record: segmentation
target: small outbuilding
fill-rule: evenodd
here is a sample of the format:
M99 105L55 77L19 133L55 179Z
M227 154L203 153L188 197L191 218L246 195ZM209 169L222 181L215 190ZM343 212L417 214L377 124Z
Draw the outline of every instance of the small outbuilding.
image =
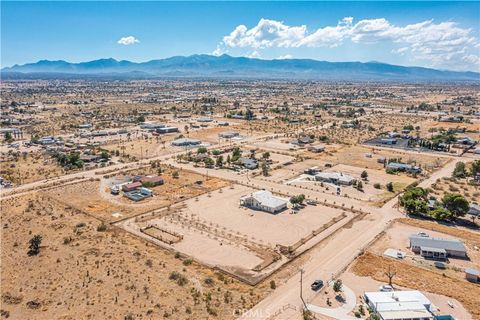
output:
M480 271L472 268L468 268L464 270L466 279L471 282L478 283L476 282L480 282Z

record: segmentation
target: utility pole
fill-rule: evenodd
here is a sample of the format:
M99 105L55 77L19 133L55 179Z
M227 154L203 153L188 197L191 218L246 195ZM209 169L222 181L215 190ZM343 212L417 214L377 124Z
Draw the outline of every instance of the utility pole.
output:
M300 297L304 306L305 310L307 308L306 305L306 304L303 298L303 276L304 270L302 269L300 269Z

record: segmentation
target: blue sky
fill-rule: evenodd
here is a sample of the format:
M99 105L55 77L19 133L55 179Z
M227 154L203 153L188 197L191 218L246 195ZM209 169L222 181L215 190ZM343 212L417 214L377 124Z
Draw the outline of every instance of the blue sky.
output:
M380 61L394 64L424 66L445 69L478 71L480 67L480 2L380 2L133 2L25 2L1 1L1 67L47 59L77 62L112 57L120 60L143 61L179 55L204 54L229 54L235 56L248 56L266 59L281 58L309 58L332 61Z

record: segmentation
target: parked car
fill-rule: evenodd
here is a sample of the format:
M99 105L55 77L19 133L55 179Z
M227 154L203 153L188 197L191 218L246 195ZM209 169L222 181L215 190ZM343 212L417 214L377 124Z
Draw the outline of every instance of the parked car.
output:
M390 285L383 285L379 287L379 290L383 292L389 292L393 291L393 287Z
M426 233L424 232L420 232L419 231L418 236L424 237L428 237L430 236Z
M434 266L437 268L442 269L446 269L446 264L444 262L436 261L435 263L434 261Z
M311 289L315 291L317 291L322 288L324 284L322 280L315 280L311 285Z

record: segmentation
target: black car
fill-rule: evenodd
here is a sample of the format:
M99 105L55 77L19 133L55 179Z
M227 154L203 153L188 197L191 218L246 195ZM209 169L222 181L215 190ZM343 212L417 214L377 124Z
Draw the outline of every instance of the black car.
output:
M315 291L317 291L322 288L324 284L322 280L315 280L311 285L311 289Z

